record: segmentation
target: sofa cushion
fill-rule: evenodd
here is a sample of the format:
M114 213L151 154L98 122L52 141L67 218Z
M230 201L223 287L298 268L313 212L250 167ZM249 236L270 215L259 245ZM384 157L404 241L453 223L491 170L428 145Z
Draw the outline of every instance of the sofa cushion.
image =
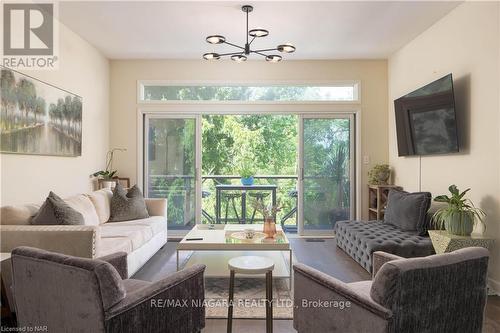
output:
M101 238L108 238L123 237L128 239L131 243L132 251L134 251L139 248L150 240L153 236L152 230L149 226L137 225L122 225L122 223L107 223L100 226Z
M372 284L372 281L359 281L355 282L347 283L350 289L354 290L356 292L367 296L370 297L370 292Z
M105 238L101 237L98 242L99 242L99 246L97 248L97 257L100 257L112 254L118 252L125 252L128 254L132 252L132 244L131 240L127 237L107 237Z
M84 225L84 218L82 214L73 208L57 195L51 191L48 197L35 216L31 219L30 223L34 225Z
M29 225L32 217L37 213L40 208L40 204L27 204L29 205L8 206L4 206L0 208L0 224L5 225Z
M113 191L113 195L111 199L111 214L109 222L115 222L146 218L149 217L144 198L139 188L135 185L127 191L123 188L121 184L117 183Z
M64 199L65 202L71 207L82 214L84 221L84 225L99 225L99 219L95 208L90 199L85 195L81 194Z
M111 212L110 207L111 198L113 194L111 190L107 189L100 189L102 190L95 191L87 195L91 201L95 208L98 217L101 224L106 222L109 220Z
M388 195L386 211L384 217L384 222L396 226L405 231L421 231L426 224L426 215L431 203L431 193L427 192L423 192L409 193L404 191L394 190L390 190Z
M434 251L430 237L419 236L418 231L404 231L395 226L379 221L368 222L362 221L338 221L335 226L336 240L337 246L342 249L365 268L370 273L372 269L372 253L376 251L383 251L407 258L431 255Z
M167 229L167 222L165 218L161 216L153 216L143 219L139 219L135 220L119 222L107 223L104 225L108 226L112 226L116 225L123 226L144 226L149 227L154 235L155 235Z

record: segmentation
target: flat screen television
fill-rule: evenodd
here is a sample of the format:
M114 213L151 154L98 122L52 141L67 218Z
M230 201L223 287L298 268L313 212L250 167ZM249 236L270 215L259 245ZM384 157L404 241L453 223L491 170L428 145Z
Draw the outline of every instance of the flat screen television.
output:
M452 73L393 101L396 109L395 111L398 152L398 156L424 155L445 154L454 153L459 151L456 115L455 108Z

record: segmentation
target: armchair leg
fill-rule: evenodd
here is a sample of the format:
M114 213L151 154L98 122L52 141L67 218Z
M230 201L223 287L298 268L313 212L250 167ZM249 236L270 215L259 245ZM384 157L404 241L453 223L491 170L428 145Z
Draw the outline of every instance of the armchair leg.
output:
M230 277L229 294L228 315L227 329L227 333L231 333L232 331L233 308L234 292L234 284L235 272L234 270L230 270Z
M272 271L268 271L266 274L266 333L272 333L273 329L273 313L272 304L273 300L272 291Z

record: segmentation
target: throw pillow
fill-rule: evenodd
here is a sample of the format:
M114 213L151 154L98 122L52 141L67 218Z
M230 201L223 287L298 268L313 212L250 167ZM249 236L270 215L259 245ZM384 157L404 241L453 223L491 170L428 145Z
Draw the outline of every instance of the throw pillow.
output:
M421 231L426 226L426 215L431 203L431 193L427 192L422 192L410 193L403 191L395 190L391 190L388 195L387 204L384 217L384 222L395 226L405 231Z
M102 190L95 191L89 194L88 195L94 206L96 210L99 220L100 224L107 222L109 219L111 214L110 209L110 204L113 193L110 189L100 189Z
M64 200L68 205L77 211L81 213L84 219L84 225L99 225L99 219L97 214L96 209L92 202L88 197L88 196L83 194L79 194L65 199Z
M113 194L110 205L111 214L109 222L115 222L138 219L148 218L149 216L143 195L139 188L135 185L127 191L123 188L121 184L117 183L113 191Z
M82 214L71 207L61 198L51 191L45 201L36 214L31 218L30 223L34 225L84 225L84 219Z

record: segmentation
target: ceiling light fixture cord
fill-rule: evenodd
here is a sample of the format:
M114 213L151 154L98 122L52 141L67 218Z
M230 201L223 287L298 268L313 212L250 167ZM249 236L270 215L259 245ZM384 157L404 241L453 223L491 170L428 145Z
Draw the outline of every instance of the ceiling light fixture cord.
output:
M251 50L250 46L256 38L265 37L269 35L269 31L264 29L258 28L249 30L249 13L253 11L253 7L249 5L245 5L241 8L246 14L246 42L244 47L228 42L224 36L220 35L211 35L206 37L206 41L211 44L226 44L244 50L239 52L219 54L220 53L212 52L203 54L203 58L207 60L218 60L223 56L230 56L233 61L240 62L246 61L248 56L253 53L264 57L267 62L278 62L282 60L282 56L275 54L266 54L262 52L278 51L282 53L292 53L297 49L290 43L281 44L274 48ZM253 37L249 43L249 36Z

